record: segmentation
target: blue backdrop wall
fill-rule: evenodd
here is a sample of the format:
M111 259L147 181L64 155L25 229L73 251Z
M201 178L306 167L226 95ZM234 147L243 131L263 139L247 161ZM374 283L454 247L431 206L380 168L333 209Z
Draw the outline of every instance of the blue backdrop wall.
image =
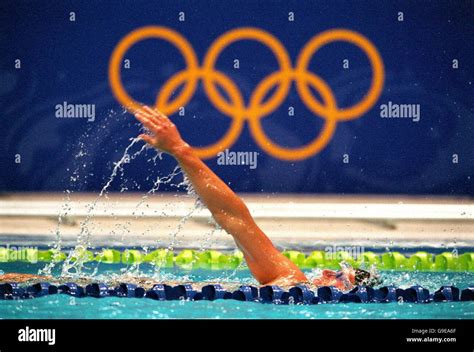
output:
M246 121L229 151L250 153L258 152L256 165L222 165L215 157L205 161L237 191L252 192L378 193L473 195L474 147L473 61L474 13L471 1L194 1L1 1L0 115L0 190L5 191L96 191L102 188L132 138L139 133L139 127L131 114L124 112L110 88L108 70L112 51L125 35L143 26L166 26L179 32L191 44L200 64L212 42L228 30L248 26L260 28L279 39L294 64L301 50L312 37L327 30L342 28L358 32L373 43L382 59L385 79L381 94L368 111L349 121L338 121L333 135L322 150L300 160L284 160L263 150L256 142ZM323 79L332 93L339 109L357 104L368 93L374 72L364 51L350 43L338 41L324 46L310 59L309 70ZM185 60L168 41L148 38L133 45L120 62L124 90L138 102L154 104L157 94L169 78L185 68ZM293 84L288 93L272 113L261 119L262 128L272 141L284 147L295 148L307 144L321 132L328 117L316 115L305 103ZM260 81L280 68L270 49L260 43L245 40L233 43L223 50L215 67L235 83L246 105ZM177 112L171 116L190 145L202 146L214 143L225 134L232 120L214 106L200 82L196 91L184 108L184 115ZM156 175L166 175L174 169L175 163L168 155L153 162L153 151L143 152L123 167L111 186L112 190L149 190ZM93 117L60 118L57 105L84 104L95 109ZM407 117L385 117L383 112L389 103L392 108L409 104L414 110L404 112ZM130 156L140 150L141 142L129 149ZM316 99L321 100L318 90L311 89ZM171 190L173 185L162 185L162 190ZM173 96L181 93L178 86ZM278 86L266 94L271 96ZM218 90L227 98L221 86Z

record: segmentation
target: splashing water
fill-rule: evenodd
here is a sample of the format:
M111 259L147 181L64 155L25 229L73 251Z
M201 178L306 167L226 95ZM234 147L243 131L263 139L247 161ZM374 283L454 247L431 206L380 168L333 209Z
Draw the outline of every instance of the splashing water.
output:
M94 211L101 200L108 199L108 190L116 178L124 180L124 166L140 156L147 149L152 149L146 143L137 151L131 153L134 147L140 140L139 138L131 138L120 159L114 165L111 173L98 195L87 207L87 212L85 218L80 224L80 229L75 246L69 253L62 266L60 276L65 277L82 277L87 276L83 270L88 257L84 253L91 247L91 240ZM171 241L168 249L173 250L178 242L177 236L187 221L197 209L202 208L202 204L184 173L178 165L169 175L156 177L150 190L145 193L132 211L132 218L137 219L144 215L138 214L140 208L152 194L158 191L161 185L167 184L174 187L178 190L183 188L190 197L197 198L193 207L179 222L175 229L170 233ZM66 221L71 208L70 190L66 190L64 202L59 213L55 232L56 238L51 249L59 252L62 248L61 225ZM82 180L87 181L87 177L92 174L84 175L85 162L80 159L90 155L85 149L85 142L79 141L80 150L75 155L76 166L72 172L69 181L71 185L77 184ZM52 270L58 263L53 260L38 272L43 275L51 275ZM139 264L133 264L121 274L125 275L139 275ZM156 151L153 157L146 161L155 165L162 158L162 152ZM130 221L121 226L123 240L124 233L129 231ZM177 184L171 182L179 175L183 175L183 181ZM82 138L90 138L90 131L86 131ZM122 184L120 185L121 193L125 192L127 188ZM155 226L149 226L142 235L152 230ZM92 276L97 274L99 265L94 269ZM160 266L156 265L156 273L160 272ZM116 115L112 110L108 117ZM121 114L127 114L124 109ZM106 128L105 124L102 129Z
M65 203L62 205L60 213L58 215L57 224L55 232L56 239L53 245L52 250L56 252L60 252L62 247L61 226L63 219L67 217L68 213L71 209L70 204L70 190L65 190L66 196ZM42 275L50 276L51 272L55 265L55 261L54 260L49 263L44 268L39 271L39 274Z
M121 166L133 158L129 156L128 151L141 139L137 138L132 138L130 143L126 148L120 160L114 164L114 167L112 173L107 182L101 190L99 194L93 202L88 207L86 218L81 223L81 228L77 238L77 243L74 249L70 252L63 265L61 276L66 276L81 273L86 258L83 254L90 245L90 234L89 224L93 216L93 212L98 202L106 193L108 189L117 175L118 172ZM143 147L140 151L134 154L135 158L144 149Z
M169 184L174 185L170 182L178 175L182 173L182 169L177 165L169 175L161 177L157 177L153 184L152 188L144 195L142 196L140 200L132 211L131 216L135 219L139 219L143 214L141 216L137 214L139 209L146 201L149 197L157 192L162 184ZM128 267L124 274L131 274L137 276L141 275L140 268L140 263L135 263ZM121 227L121 240L123 241L126 232L129 231L130 222L126 222L126 224ZM154 229L155 225L151 225L140 235L145 235ZM100 262L98 263L92 275L94 276L99 269ZM158 157L162 154L159 151L156 156L150 160L156 161L156 157ZM144 246L143 249L146 255L148 251L148 247ZM161 269L161 265L156 265L157 273ZM179 189L180 184L177 185Z

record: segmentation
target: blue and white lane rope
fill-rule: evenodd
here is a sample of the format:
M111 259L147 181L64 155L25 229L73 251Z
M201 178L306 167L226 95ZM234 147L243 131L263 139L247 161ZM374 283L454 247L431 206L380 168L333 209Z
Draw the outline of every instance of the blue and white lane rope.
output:
M278 286L266 286L258 288L254 286L243 285L233 292L229 291L219 284L212 284L204 286L199 290L191 284L184 284L172 286L163 283L153 285L150 290L130 283L122 283L115 287L110 287L104 283L91 283L84 287L72 282L57 286L46 282L41 282L25 287L18 283L0 283L0 299L7 300L28 299L58 294L65 294L75 297L93 297L98 298L111 297L148 298L160 301L179 300L187 300L191 301L228 299L242 301L279 304L310 304L333 303L379 303L400 302L421 303L467 301L474 301L474 285L462 290L454 286L444 286L433 292L417 285L404 289L393 286L385 286L375 289L370 287L358 286L348 292L343 292L332 286L326 286L320 287L315 291L304 285L297 285L286 290Z

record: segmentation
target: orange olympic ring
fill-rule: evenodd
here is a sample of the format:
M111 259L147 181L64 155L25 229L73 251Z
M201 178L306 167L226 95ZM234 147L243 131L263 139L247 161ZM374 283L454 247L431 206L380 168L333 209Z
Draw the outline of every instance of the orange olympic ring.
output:
M135 110L142 105L129 96L122 85L120 71L121 62L128 49L138 42L150 38L165 39L179 49L185 60L186 68L172 76L161 88L154 106L169 116L188 103L195 93L198 82L202 80L206 94L216 109L233 120L225 135L212 145L193 148L201 158L208 158L233 145L241 133L245 120L248 120L251 134L258 145L270 155L285 160L301 160L315 155L327 145L333 136L338 121L346 121L358 118L369 110L375 103L382 92L384 81L384 69L383 62L376 48L367 38L356 32L344 29L329 30L311 38L301 51L298 57L296 67L293 67L289 55L279 40L269 33L257 28L245 27L228 31L215 40L209 48L200 67L192 47L184 37L169 28L156 26L150 26L137 29L125 36L114 49L109 63L109 80L114 95L121 104L131 111ZM339 109L335 98L330 88L320 77L308 70L310 60L321 47L335 41L346 41L360 48L368 57L373 74L369 90L360 102L351 107ZM216 61L223 50L230 45L239 40L255 40L268 47L277 59L279 70L272 73L259 82L252 94L247 107L241 93L232 80L222 72L215 69ZM260 120L273 112L281 105L288 94L292 82L296 83L297 91L306 107L312 112L324 119L323 129L313 141L304 146L293 148L282 147L269 139L263 130ZM177 97L170 101L173 92L184 83L184 87ZM312 93L310 87L317 90L323 102L319 102ZM230 101L223 97L215 85L220 86L228 96ZM275 92L265 100L266 95L276 86Z

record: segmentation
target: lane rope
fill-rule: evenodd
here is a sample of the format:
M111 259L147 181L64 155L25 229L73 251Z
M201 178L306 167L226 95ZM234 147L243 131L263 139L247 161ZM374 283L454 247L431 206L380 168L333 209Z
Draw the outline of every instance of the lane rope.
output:
M57 286L46 282L41 282L25 287L17 283L10 283L0 284L0 299L7 300L16 300L36 298L59 294L64 294L79 298L86 297L100 298L111 297L136 298L147 298L160 301L170 301L175 300L198 301L231 300L277 304L303 304L346 303L388 303L393 302L420 303L474 301L474 285L462 290L454 286L444 286L433 292L421 286L417 285L404 289L393 286L385 286L377 288L358 286L348 292L343 292L332 286L319 287L315 291L304 285L297 285L286 290L278 286L264 286L259 288L249 285L242 285L237 290L229 291L220 284L210 284L198 289L191 284L183 284L171 286L164 283L154 284L150 290L130 283L122 283L115 287L110 287L103 283L91 283L84 287L72 282Z

